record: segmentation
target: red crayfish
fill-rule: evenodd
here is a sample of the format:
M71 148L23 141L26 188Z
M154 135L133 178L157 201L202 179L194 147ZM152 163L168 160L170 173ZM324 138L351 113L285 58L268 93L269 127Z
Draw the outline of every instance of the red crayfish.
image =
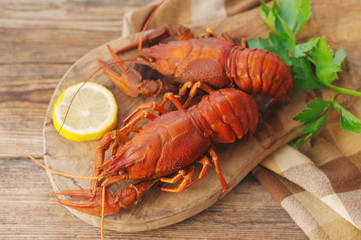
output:
M118 64L121 74L115 72L99 60L100 64L115 86L128 95L134 97L141 95L147 96L170 91L179 91L179 95L183 95L190 88L189 96L185 106L189 104L199 88L209 93L214 89L224 88L233 84L243 91L269 99L267 105L272 105L283 100L288 102L293 88L293 79L290 67L279 57L274 53L261 49L254 49L237 46L227 34L222 35L228 40L217 39L210 28L201 38L194 38L194 34L187 28L178 24L170 24L153 31L139 42L146 44L151 44L170 36L178 35L180 40L154 46L144 49L139 48L139 56L135 61L135 63L149 66L178 83L182 84L181 88L175 85L160 81L143 80L141 75L137 71L123 63ZM138 41L115 52L108 46L109 50L115 62L121 61L117 54L137 47Z
M114 61L119 67L121 75L110 69L108 65L99 60L99 64L117 88L131 97L155 95L166 92L160 105L154 103L140 105L124 122L125 126L120 130L107 133L101 140L96 152L93 176L98 178L92 180L90 189L61 191L56 194L89 200L80 201L57 199L62 204L91 215L102 216L114 214L138 201L156 181L171 183L181 182L176 188L160 187L162 191L179 192L192 185L204 177L210 166L209 155L213 163L224 192L228 186L221 172L219 158L211 146L212 142L219 143L231 143L238 139L249 139L253 136L261 116L259 107L250 94L259 95L268 100L266 105L273 105L283 100L289 102L293 86L293 79L290 67L274 53L260 49L252 49L237 45L228 35L224 34L226 40L218 39L211 29L197 39L188 28L178 24L171 24L155 30L139 41L129 45L115 52L109 45L108 48ZM166 77L174 79L174 83L144 79L139 72L125 64L117 54L139 46L139 57L133 62L143 65L150 66ZM138 180L139 182L115 193L105 187L122 180ZM152 44L173 35L178 35L179 40L153 46L146 49L141 48L142 44ZM208 93L199 103L188 108L198 89ZM163 106L167 101L171 101L179 110L170 112ZM203 165L197 178L193 179L195 161ZM145 117L153 122L141 128L135 124ZM190 88L186 101L181 103L172 92L178 92L178 96L184 96ZM112 146L112 158L105 162L105 152ZM147 110L157 110L161 115L157 117ZM129 140L128 135L132 132L137 132L133 138ZM125 144L118 152L119 143ZM237 86L240 90L233 88L233 84Z
M103 205L104 211L104 216L114 214L136 202L157 180L168 183L175 183L183 179L177 188L160 187L162 191L179 192L203 178L208 170L211 163L208 157L203 153L208 152L214 164L224 192L228 188L227 184L221 173L219 159L212 147L210 142L227 143L232 143L238 138L243 138L247 140L254 134L260 118L260 109L252 97L246 93L233 88L228 88L215 91L203 97L199 103L185 110L173 93L165 94L162 103L158 105L154 103L141 105L125 120L125 126L118 131L107 133L102 139L97 150L93 175L102 178L102 187L99 187L99 180L92 180L90 190L75 190L61 191L56 194L71 196L77 198L88 198L88 201L76 201L57 199L60 203L91 215L101 216ZM102 188L116 182L129 179L140 180L140 183L121 190L116 195L106 188L104 204L102 204ZM193 180L194 167L192 163L197 161L203 165L198 177ZM179 110L170 112L165 109L164 104L169 100L174 103ZM135 125L141 118L147 118L153 121L141 129ZM104 162L105 151L113 144L112 159ZM133 131L140 131L131 140L127 141L127 135ZM152 109L164 114L158 117L146 110ZM124 146L117 152L118 144L122 141L126 141ZM164 177L176 172L174 177L169 178Z

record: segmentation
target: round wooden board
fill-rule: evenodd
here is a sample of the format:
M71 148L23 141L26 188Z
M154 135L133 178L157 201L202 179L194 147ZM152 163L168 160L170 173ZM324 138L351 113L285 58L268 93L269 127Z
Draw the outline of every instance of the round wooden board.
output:
M291 119L305 108L306 102L316 96L320 98L330 99L334 92L326 90L306 93L295 89L290 103L282 108L277 108L263 114L263 119L258 128L254 137L248 142L240 140L232 144L215 145L215 149L221 160L222 172L229 186L229 190L225 193L221 194L222 189L215 171L211 168L206 177L181 193L170 193L162 192L154 185L138 204L111 216L105 217L105 229L127 232L150 230L177 223L198 213L209 207L228 192L246 176L254 167L268 155L278 148L297 136L301 125ZM69 86L87 79L98 67L97 58L109 63L111 59L105 44L91 51L75 63L64 76L57 87L48 108L44 129L45 163L50 167L59 171L76 175L90 176L93 170L94 156L98 141L86 142L73 142L65 139L59 135L53 127L51 114L55 101L62 91ZM99 73L91 80L105 86L112 91L118 103L119 112L118 117L119 121L118 129L122 120L139 105L145 102L158 101L159 99L141 97L137 98L131 98L116 90L104 73ZM52 185L55 191L89 188L89 181L66 178L48 173ZM352 88L356 88L360 82L350 73L351 67L343 74L340 84ZM100 226L100 217L92 216L68 208L70 212L86 222L95 226ZM137 36L131 36L127 38L119 38L108 43L116 50L135 40ZM122 59L134 57L138 51L134 50L122 55ZM343 103L350 98L342 98ZM124 187L128 184L124 183L120 187Z

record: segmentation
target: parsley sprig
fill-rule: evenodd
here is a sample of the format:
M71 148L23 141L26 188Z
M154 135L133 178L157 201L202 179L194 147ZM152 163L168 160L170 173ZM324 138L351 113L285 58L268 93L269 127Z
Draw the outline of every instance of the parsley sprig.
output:
M294 74L294 81L296 86L305 91L326 87L336 91L331 100L324 100L316 98L307 104L307 108L297 115L294 119L305 124L304 129L300 132L306 135L295 143L296 148L307 141L313 136L320 131L325 124L330 111L333 108L340 112L341 126L344 130L357 133L361 133L361 121L350 112L340 105L335 99L339 94L346 94L354 96L361 97L361 92L345 89L332 84L338 77L337 73L342 71L341 66L346 56L345 49L341 48L334 53L327 43L325 37L309 39L307 42L296 44L296 36L309 19L311 15L311 11L310 0L285 0L277 2L274 0L272 7L268 7L263 1L260 15L273 32L270 32L268 38L248 39L248 46L252 48L261 48L275 53L283 59L286 63L292 67Z

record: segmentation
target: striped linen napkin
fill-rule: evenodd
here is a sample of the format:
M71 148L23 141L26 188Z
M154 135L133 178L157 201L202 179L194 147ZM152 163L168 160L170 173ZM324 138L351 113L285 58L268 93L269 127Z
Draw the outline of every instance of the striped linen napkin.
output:
M313 139L312 146L305 144L297 150L288 145L281 148L275 152L254 169L253 173L288 213L310 239L361 239L361 135L347 132L340 128L339 120L335 119L327 124L327 128L323 130ZM356 116L361 117L361 100L357 100L350 109Z
M327 123L327 129L323 130L313 141L313 147L305 143L299 150L293 149L291 145L287 145L275 152L254 169L253 173L266 188L289 214L310 239L320 240L327 239L361 239L361 135L351 134L340 129L338 120ZM240 1L234 0L167 0L159 9L148 28L155 28L169 23L192 24L200 24L223 19L246 11L260 5L261 0L244 0ZM125 15L123 25L123 36L141 31L145 22L156 5L152 4ZM361 101L357 101L352 108L356 116L361 117Z

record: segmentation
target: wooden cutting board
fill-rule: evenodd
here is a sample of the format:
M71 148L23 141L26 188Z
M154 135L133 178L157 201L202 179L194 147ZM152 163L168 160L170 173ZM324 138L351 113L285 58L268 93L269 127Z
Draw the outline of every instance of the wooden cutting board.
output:
M291 119L304 109L306 103L315 97L327 99L331 98L334 92L327 90L304 92L295 89L290 103L284 107L263 113L263 119L258 128L254 137L248 142L240 140L232 144L216 144L215 149L221 160L222 172L229 186L227 193L221 194L222 189L215 171L211 168L206 177L183 192L178 194L162 192L154 185L139 203L115 215L105 217L105 229L127 232L148 230L158 228L179 222L196 214L210 206L226 194L248 174L258 163L275 150L296 137L300 129L300 124ZM53 127L51 114L55 101L62 91L69 86L87 79L98 67L97 58L109 63L111 59L104 44L93 50L80 59L67 71L57 87L48 108L44 129L45 161L48 166L59 171L77 175L90 176L92 172L94 156L98 141L86 142L73 142L65 139L58 134ZM352 24L352 20L341 11L335 11L347 7L351 10L360 8L355 1L354 7L348 0L348 6L342 6L343 2L318 1L312 4L312 18L300 35L300 40L325 35L332 48L344 47L348 55L341 78L338 84L356 90L360 84L360 72L358 65L361 60L360 51L360 32L361 26L360 21ZM259 7L220 22L215 22L208 25L214 28L217 34L227 30L233 37L247 37L266 36L269 30L259 17ZM159 99L141 97L132 99L115 89L104 73L96 74L92 81L102 84L112 91L118 103L119 109L118 117L119 121L118 129L122 120L139 105L145 102L159 101ZM70 179L49 173L49 178L55 191L64 190L89 188L89 181ZM95 226L100 226L100 218L69 209L75 215L84 221ZM132 36L113 40L108 43L116 50L135 40L139 36ZM137 50L120 55L122 59L130 58L136 56ZM342 96L338 99L346 105L351 105L352 98ZM194 26L195 31L199 31L200 26ZM120 187L125 187L128 183L122 183Z

